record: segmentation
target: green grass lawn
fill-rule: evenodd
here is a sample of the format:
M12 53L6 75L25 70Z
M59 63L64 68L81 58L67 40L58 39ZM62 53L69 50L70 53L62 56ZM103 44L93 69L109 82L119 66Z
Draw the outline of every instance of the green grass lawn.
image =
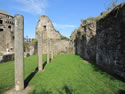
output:
M121 82L122 81L117 80L111 76L104 72L97 71L97 70L93 65L83 62L83 60L78 56L70 54L61 54L57 56L56 57L52 62L52 63L46 65L45 67L45 71L43 72L37 72L36 74L30 82L29 84L33 86L33 88L30 94L120 94L119 92L123 90L125 91L125 83ZM0 64L0 92L4 91L10 88L14 85L14 66L13 62L11 62L4 64ZM37 56L32 56L25 59L25 78L28 77L29 74L34 71L37 66ZM45 54L44 56L44 62L45 60Z
M11 62L0 64L0 94L6 90L10 89L10 88L14 87L14 63L12 60ZM24 59L24 75L25 79L36 69L37 65L37 55L33 56L31 56L27 58ZM46 58L44 54L43 56L43 60L45 63Z

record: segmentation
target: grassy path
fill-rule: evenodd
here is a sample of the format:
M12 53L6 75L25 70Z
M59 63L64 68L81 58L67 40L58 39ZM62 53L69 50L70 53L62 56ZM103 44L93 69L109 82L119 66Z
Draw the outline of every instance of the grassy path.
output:
M69 54L63 54L56 56L56 57L52 62L52 63L45 66L45 71L43 72L37 72L29 84L33 86L33 88L30 94L120 94L119 91L121 90L125 90L125 83L122 82L103 72L98 71L94 66L88 63L84 63L80 57L75 55ZM14 85L14 63L12 62L4 64L0 64L0 93L10 88ZM34 71L37 66L37 56L32 56L25 59L25 78L27 78L30 73ZM43 60L45 61L45 54Z
M100 71L95 71L95 67L90 64L84 63L80 57L75 55L67 54L61 54L63 55L58 55L52 62L51 64L47 65L44 72L38 73L37 72L36 76L32 79L31 84L35 86L34 87L33 92L32 90L31 94L118 94L118 91L121 90L125 90L125 84L117 80L110 76L105 73L100 73Z

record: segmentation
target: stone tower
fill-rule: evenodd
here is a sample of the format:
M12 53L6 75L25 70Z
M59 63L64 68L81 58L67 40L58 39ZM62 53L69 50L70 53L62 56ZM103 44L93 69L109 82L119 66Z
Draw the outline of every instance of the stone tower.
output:
M0 53L5 53L6 51L11 52L13 52L14 48L14 17L12 16L7 12L3 10L0 10Z

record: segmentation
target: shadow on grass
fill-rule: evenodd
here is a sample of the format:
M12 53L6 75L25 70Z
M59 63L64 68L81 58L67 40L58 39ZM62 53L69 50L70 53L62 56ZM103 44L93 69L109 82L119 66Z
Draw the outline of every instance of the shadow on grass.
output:
M73 89L72 89L66 85L65 84L62 88L58 89L56 89L56 94L72 94L73 93ZM55 94L55 90L54 92L53 89L41 88L41 90L37 90L35 89L30 93L33 94Z
M35 71L31 73L24 81L24 87L26 88L31 80L35 75L38 71L38 67L34 70Z
M47 66L47 61L45 61L43 65L43 69L45 69L46 64Z
M72 92L73 90L66 85L63 87L63 91L64 90L66 94L72 94Z
M119 93L117 94L125 94L125 90L119 90Z
M82 59L88 61L90 63L94 70L95 71L99 72L104 75L105 74L110 75L108 77L112 80L116 80L114 79L121 80L119 81L125 82L125 79L116 74L112 71L114 69L109 69L112 67L108 68L106 67L108 66L104 67L104 64L103 66L99 65L98 66L95 62L97 61L95 60L90 60L85 58L81 56L80 56Z
M24 80L24 87L26 88L27 87L29 83L38 71L38 67ZM46 64L47 66L47 61L45 61L43 65L43 69L45 69Z
M47 61L45 61L43 65L43 69L45 69L46 64L47 66ZM51 64L52 60L52 59L50 58L49 60Z
M5 87L4 86L0 86L0 94L2 94Z
M64 87L62 88L62 90L57 90L59 94L72 94L73 91L74 90L67 86L67 85L64 85ZM65 91L63 92L63 91ZM64 93L65 92L65 93Z
M34 94L52 94L52 92L48 90L42 89L42 90L38 92L39 91L35 90L31 93Z
M123 82L125 82L125 79L117 75L110 71L108 70L110 69L104 69L104 68L99 66L95 64L90 65L93 67L94 71L100 72L102 74L109 74L109 76L108 76L111 80L115 80L115 79L119 80Z

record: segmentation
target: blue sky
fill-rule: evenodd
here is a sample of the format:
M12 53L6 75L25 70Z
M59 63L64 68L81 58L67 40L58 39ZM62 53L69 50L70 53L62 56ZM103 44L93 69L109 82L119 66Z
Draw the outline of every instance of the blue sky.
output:
M16 14L20 14L24 16L24 34L25 36L29 36L31 38L35 38L35 28L37 24L37 22L40 16L41 15L45 14L46 15L50 18L54 25L55 29L59 30L62 35L69 37L73 31L74 29L79 27L81 22L81 19L85 19L89 17L94 17L99 16L102 11L106 10L106 7L111 4L111 0L0 0L0 9L6 10L7 11L13 16Z

